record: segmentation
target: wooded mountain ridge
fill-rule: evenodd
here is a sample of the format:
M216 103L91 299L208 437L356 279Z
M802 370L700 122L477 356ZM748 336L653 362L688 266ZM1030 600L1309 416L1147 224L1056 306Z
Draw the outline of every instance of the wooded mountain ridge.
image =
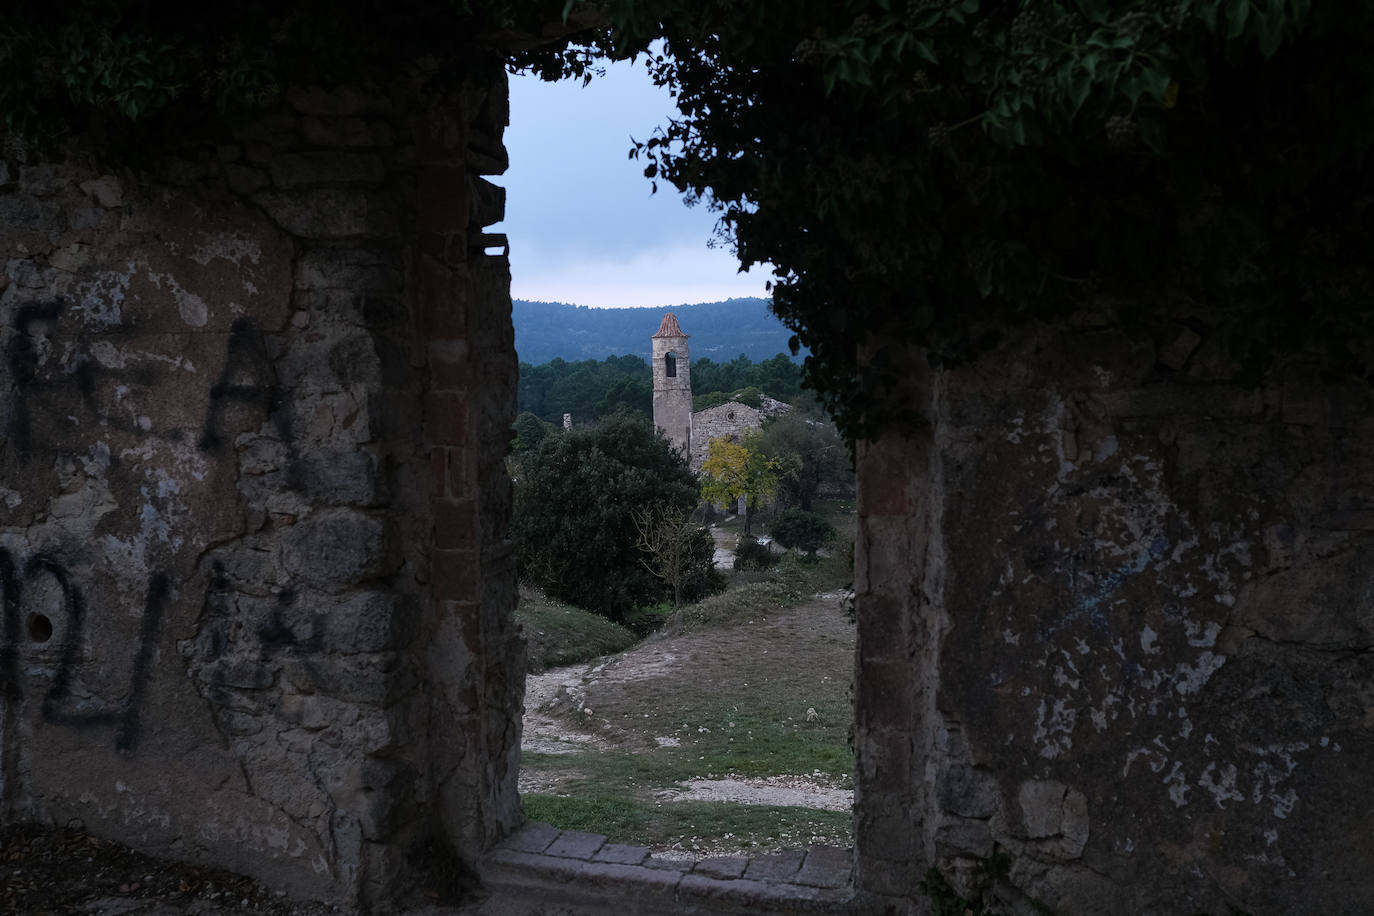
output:
M574 361L624 355L650 356L650 336L658 329L662 315L671 310L690 339L690 354L693 359L704 357L723 363L742 354L757 363L781 353L790 355L789 340L793 334L769 310L769 298L734 298L717 302L642 308L598 308L560 303L513 299L513 317L516 350L520 361L536 365L558 358ZM805 350L792 359L800 360Z

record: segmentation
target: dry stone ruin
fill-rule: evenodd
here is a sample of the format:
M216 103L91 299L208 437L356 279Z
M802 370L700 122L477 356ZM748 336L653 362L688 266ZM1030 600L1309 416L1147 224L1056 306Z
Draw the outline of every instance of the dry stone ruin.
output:
M504 170L505 87L500 58L453 97L421 104L408 86L293 90L276 110L135 166L108 160L96 144L43 156L10 142L0 169L0 313L5 358L0 373L0 589L3 593L3 714L0 749L4 818L68 822L162 855L221 863L299 895L360 907L397 899L418 850L439 844L470 862L520 820L514 785L523 681L519 643L513 630L514 574L505 528L510 489L502 468L516 380L503 243L481 232L502 216L502 191L480 176Z
M523 822L516 787L523 679L504 465L516 378L504 240L483 233L503 212L501 131L507 119L502 59L495 53L452 95L423 97L409 85L292 89L278 108L129 163L90 136L43 153L6 143L0 173L0 818L67 823L160 855L228 866L295 895L363 910L401 907L433 861L474 893L493 872L488 853ZM856 871L852 887L822 911L923 913L926 871L938 867L961 895L987 895L1010 913L1359 913L1374 910L1374 741L1374 399L1367 384L1332 381L1297 359L1256 380L1234 372L1197 319L1179 311L1144 329L1107 310L1062 327L1039 327L963 368L936 371L913 352L907 397L922 410L922 427L859 445ZM604 905L583 895L576 912L609 912L623 893L607 871Z

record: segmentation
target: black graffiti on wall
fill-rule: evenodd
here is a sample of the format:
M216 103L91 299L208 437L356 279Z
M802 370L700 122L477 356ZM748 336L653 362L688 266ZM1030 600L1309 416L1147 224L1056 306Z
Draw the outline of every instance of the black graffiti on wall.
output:
M136 749L140 735L140 711L152 673L152 666L171 585L165 573L155 572L150 576L127 688L117 700L73 696L73 688L88 661L83 658L83 639L88 621L85 597L67 569L55 557L37 553L22 564L0 547L0 585L3 640L0 644L0 671L6 699L14 704L24 699L21 665L26 651L46 645L59 630L64 636L51 684L40 704L42 719L51 724L80 728L102 726L114 728L114 748L128 754ZM28 596L40 591L45 579L56 589L58 601L30 607ZM110 645L110 653L127 651L128 647ZM62 616L57 622L48 617L47 611L55 611Z
M209 391L209 405L198 445L202 450L219 451L226 445L224 425L227 413L238 405L271 417L280 437L289 447L293 437L288 413L284 408L280 385L261 330L248 318L234 320L226 346L225 360L220 375Z
M99 380L108 376L115 384L156 385L159 381L158 373L152 368L111 369L80 350L65 358L62 372L47 378L42 371L43 341L55 333L65 305L59 300L22 304L14 312L5 356L16 394L7 438L23 462L28 462L34 448L34 417L45 408L59 416L69 411L64 404L46 404L47 400L74 390L89 414L99 417L103 429L115 429L140 435L147 433L132 418L102 408L96 396ZM224 365L208 393L208 406L197 444L203 451L220 452L230 443L232 414L240 410L250 411L255 423L269 417L278 436L287 446L294 464L292 425L263 331L249 318L235 319L226 343ZM35 398L45 401L35 412Z

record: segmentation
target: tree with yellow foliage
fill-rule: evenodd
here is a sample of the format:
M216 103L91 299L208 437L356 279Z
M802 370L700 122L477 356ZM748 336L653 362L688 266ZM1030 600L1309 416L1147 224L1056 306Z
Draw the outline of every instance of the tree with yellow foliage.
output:
M746 506L743 534L748 535L759 500L772 497L778 486L778 461L763 454L759 448L761 433L756 429L744 433L742 440L737 442L725 437L714 438L709 443L708 456L701 469L702 479L701 496L713 504L733 503L743 498Z

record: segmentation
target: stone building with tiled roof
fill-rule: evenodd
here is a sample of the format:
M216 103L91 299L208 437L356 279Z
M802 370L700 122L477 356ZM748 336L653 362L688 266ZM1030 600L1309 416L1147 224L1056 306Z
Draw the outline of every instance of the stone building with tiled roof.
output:
M688 338L672 312L664 314L659 330L652 336L653 422L688 459L693 470L699 469L706 459L710 440L724 436L737 441L745 430L761 428L764 418L789 411L790 405L765 396L759 409L734 401L693 413Z

